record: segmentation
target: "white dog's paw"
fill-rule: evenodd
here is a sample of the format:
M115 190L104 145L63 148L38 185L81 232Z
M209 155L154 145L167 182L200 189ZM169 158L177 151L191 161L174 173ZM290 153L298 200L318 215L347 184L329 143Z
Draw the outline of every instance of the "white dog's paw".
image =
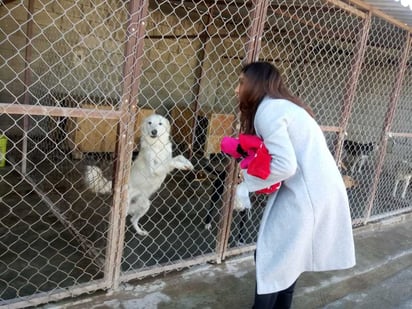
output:
M190 161L182 155L179 155L173 158L173 162L174 168L182 170L193 170L194 168L194 167Z

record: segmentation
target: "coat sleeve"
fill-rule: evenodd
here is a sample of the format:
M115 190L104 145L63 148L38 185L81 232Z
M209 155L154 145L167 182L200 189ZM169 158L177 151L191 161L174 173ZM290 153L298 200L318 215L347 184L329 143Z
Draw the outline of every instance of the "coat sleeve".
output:
M269 104L261 104L255 116L254 122L257 135L261 137L271 156L270 173L269 177L264 180L260 178L250 175L245 171L243 171L244 180L249 191L252 192L260 190L270 186L278 182L283 181L295 174L297 167L297 160L293 144L288 133L288 123L290 119L286 113L279 110L275 110L276 106L276 102L266 102Z

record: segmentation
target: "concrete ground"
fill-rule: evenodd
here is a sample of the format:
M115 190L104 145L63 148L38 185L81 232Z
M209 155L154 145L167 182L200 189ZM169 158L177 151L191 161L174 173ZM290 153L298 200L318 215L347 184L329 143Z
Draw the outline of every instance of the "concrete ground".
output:
M326 308L351 308L369 309L412 308L412 214L406 214L358 228L354 231L356 245L357 265L349 270L318 273L306 273L301 276L296 287L293 308L297 309ZM255 283L253 255L250 253L228 259L220 265L200 265L184 271L125 284L116 293L98 293L43 306L42 308L101 309L182 309L191 308L208 309L251 308L253 300Z

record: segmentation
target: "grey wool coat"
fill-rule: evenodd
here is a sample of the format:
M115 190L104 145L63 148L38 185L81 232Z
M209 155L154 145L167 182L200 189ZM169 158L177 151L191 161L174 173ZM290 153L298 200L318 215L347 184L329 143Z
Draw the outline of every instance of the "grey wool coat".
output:
M265 180L250 175L243 171L244 181L250 193L269 186L279 181L283 182L281 187L276 193L269 195L259 229L256 252L256 277L258 294L273 293L287 288L296 281L300 274L306 271L323 271L349 268L355 266L355 254L350 212L346 190L340 173L333 157L328 148L322 131L314 119L302 108L289 101L281 99L273 99L266 97L259 106L254 121L256 133L262 139L272 157L269 177Z

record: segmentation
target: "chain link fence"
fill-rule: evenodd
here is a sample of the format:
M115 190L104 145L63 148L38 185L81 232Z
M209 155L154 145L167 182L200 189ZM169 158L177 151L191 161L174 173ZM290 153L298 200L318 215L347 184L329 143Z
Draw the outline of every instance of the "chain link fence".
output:
M211 261L219 263L227 257L253 250L266 199L264 195L251 194L254 207L249 211L234 211L232 198L237 174L237 164L219 151L222 136L236 136L238 131L238 112L234 92L242 63L258 59L270 61L280 68L292 90L313 108L331 151L340 167L347 188L354 226L412 210L412 194L408 186L412 176L412 132L411 115L410 29L394 23L384 15L336 0L276 1L198 1L4 0L0 2L0 71L0 208L0 305L16 308L44 303L102 289L116 288L124 282ZM145 237L138 235L131 224L128 208L127 188L133 160L139 155L142 120L154 112L170 120L173 156L183 155L195 165L192 171L173 170L151 198L151 206L139 223L149 233ZM87 169L91 166L98 167L111 189L103 193L93 191L87 184Z

